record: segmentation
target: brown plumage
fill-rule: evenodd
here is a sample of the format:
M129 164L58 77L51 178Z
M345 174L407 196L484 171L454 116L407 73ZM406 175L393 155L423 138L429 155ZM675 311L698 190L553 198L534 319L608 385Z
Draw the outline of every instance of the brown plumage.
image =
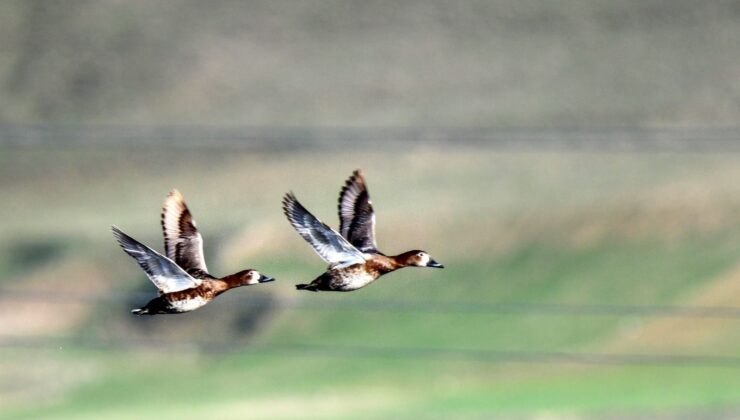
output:
M375 238L375 215L363 175L357 169L346 182L340 193L339 202L340 234L316 218L301 205L292 193L287 193L283 201L283 209L289 221L298 232L329 265L327 271L310 283L296 285L297 289L315 291L352 291L364 287L383 275L404 267L414 266L423 267L443 268L443 266L432 259L425 251L417 250L410 251L394 256L388 256L378 251Z
M182 196L176 189L167 196L162 212L162 225L165 242L165 256L142 244L129 236L116 227L112 227L113 234L124 251L134 258L159 290L159 296L153 299L142 308L131 310L136 315L150 315L188 312L200 308L222 293L236 287L274 281L272 277L261 275L257 270L249 269L221 278L216 278L208 273L203 254L203 244L202 237Z

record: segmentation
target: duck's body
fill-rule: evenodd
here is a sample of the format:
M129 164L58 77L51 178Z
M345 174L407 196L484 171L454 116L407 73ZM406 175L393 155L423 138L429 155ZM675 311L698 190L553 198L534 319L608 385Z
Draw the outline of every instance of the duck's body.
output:
M166 199L162 214L162 224L165 241L166 257L132 238L113 225L112 230L115 237L124 251L134 258L159 290L159 296L153 299L141 308L131 310L136 315L174 314L193 311L209 303L219 295L235 287L267 282L275 280L251 269L245 270L219 279L209 274L203 256L203 241L182 196L177 190L173 190Z
M329 269L309 284L296 284L297 290L322 291L352 291L365 287L383 275L404 267L413 266L443 268L443 266L432 259L426 252L418 250L409 251L396 256L388 256L378 251L375 239L375 216L363 176L358 170L349 178L341 191L339 200L340 234L316 218L301 205L292 193L284 196L284 212L293 226L299 233L329 265Z
M196 287L168 293L162 293L157 297L151 300L142 308L132 310L132 313L139 315L171 314L178 313L189 312L204 306L221 294L231 289L242 285L238 275L232 275L221 279L209 277L201 279L201 283ZM261 282L265 282L264 278Z
M213 298L209 299L199 294L191 293L184 295L180 292L176 292L171 294L165 294L149 301L146 305L141 308L131 310L132 314L141 315L173 314L180 313L189 312L199 308L210 302Z
M317 293L320 290L342 292L350 292L364 287L376 280L385 273L389 273L396 268L383 269L387 267L374 264L369 261L362 264L355 264L348 267L327 270L309 284L299 284L295 286L299 290L310 290Z
M342 268L330 269L325 272L309 284L301 284L297 285L297 289L301 290L320 291L353 291L366 286L377 279L384 274L391 272L401 267L390 258L381 255L371 256L365 263L356 264Z

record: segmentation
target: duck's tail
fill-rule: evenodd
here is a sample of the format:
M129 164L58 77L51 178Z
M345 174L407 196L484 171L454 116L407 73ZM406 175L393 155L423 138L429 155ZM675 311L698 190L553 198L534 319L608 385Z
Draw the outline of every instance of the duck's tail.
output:
M296 287L297 290L306 290L316 292L318 292L318 286L312 283L310 284L297 284Z

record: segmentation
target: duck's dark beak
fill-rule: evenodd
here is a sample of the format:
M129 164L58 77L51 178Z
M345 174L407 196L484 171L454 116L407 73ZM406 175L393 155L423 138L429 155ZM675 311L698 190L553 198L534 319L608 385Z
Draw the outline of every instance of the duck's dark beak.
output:
M435 268L444 268L444 265L443 265L432 259L430 259L426 266L428 267Z
M271 277L263 275L261 275L259 279L258 278L259 283L264 283L274 281L275 279Z

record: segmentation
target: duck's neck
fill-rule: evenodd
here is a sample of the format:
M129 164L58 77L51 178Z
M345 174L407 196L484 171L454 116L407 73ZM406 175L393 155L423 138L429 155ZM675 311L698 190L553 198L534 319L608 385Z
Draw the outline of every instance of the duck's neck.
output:
M383 275L394 271L402 267L395 262L392 257L385 257L381 259L378 258L371 260L366 263L366 267L368 271L375 276L378 277Z
M399 269L408 266L403 259L403 254L398 255L386 257L383 266L383 272L388 273Z
M235 274L232 274L219 279L212 279L213 289L216 294L220 294L228 290L242 285L240 277Z

